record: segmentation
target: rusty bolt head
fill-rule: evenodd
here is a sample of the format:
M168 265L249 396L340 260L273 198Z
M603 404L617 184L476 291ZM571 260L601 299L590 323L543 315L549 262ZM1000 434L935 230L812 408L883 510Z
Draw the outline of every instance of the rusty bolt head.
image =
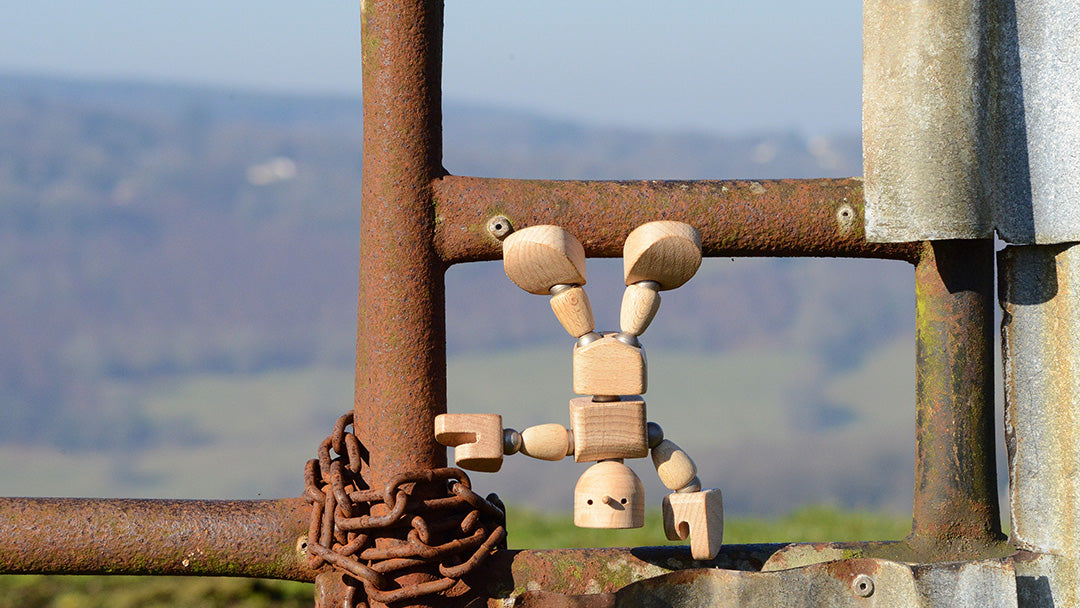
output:
M514 229L509 219L501 215L490 218L487 224L487 229L490 234L500 241L512 233Z
M855 595L859 597L870 597L874 592L874 582L872 578L865 574L859 574L852 580L852 590Z

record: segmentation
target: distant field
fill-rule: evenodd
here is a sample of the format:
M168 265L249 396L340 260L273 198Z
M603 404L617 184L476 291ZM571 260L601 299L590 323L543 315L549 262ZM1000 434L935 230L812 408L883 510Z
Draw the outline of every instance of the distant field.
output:
M209 578L65 576L0 576L0 608L156 608L160 607L197 608L229 607L244 608L285 607L310 608L314 587L300 583L243 579ZM846 511L828 507L807 507L779 519L735 518L725 521L725 543L732 544L755 542L869 540L899 539L906 535L910 526L910 519L866 512ZM638 546L673 544L664 539L658 511L648 512L645 528L628 531L586 530L572 527L569 515L548 515L531 510L510 507L509 512L509 547L514 548L557 548L591 546Z
M650 350L649 418L661 424L667 435L696 458L704 485L723 489L731 513L779 515L805 504L830 503L903 512L910 508L913 413L912 344L900 341L869 354L863 364L831 377L805 352L783 347L740 349L722 354ZM98 388L102 401L133 403L163 434L141 449L80 452L8 443L0 445L0 457L22 465L0 470L0 495L43 495L230 498L283 497L300 495L303 466L339 415L351 407L353 378L351 369L309 368L253 374L202 374L129 381L111 380ZM548 422L568 424L569 346L527 349L451 357L448 370L450 412L501 413L506 426L517 428ZM586 466L571 459L549 464L519 456L506 459L503 474L472 473L477 489L496 492L509 502L560 512L568 511L574 482ZM648 459L630 462L646 485L649 504L658 507L663 491Z

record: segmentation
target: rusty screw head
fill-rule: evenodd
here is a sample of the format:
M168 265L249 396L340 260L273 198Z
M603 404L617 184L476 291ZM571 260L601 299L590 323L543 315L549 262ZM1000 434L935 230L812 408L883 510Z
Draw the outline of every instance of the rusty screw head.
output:
M874 592L874 582L872 578L865 574L859 574L852 580L852 590L855 595L859 597L870 597Z
M490 234L500 241L514 231L513 227L509 219L501 215L490 218L487 224L487 229Z

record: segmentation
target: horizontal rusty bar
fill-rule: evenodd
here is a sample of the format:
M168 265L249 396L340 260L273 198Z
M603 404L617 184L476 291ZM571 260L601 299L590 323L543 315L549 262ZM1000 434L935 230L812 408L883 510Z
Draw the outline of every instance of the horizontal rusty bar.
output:
M241 576L313 582L316 572L308 568L299 544L307 532L310 507L301 499L242 501L41 498L0 498L0 574L104 574Z
M573 233L583 244L589 257L621 257L624 239L635 227L652 220L680 220L694 225L701 233L704 256L794 256L896 259L916 263L920 252L918 244L878 244L865 241L862 182L859 178L834 179L731 181L568 181L522 180L448 176L433 181L436 210L436 247L447 264L501 259L500 242L487 232L488 219L502 214L517 228L539 224L558 224Z

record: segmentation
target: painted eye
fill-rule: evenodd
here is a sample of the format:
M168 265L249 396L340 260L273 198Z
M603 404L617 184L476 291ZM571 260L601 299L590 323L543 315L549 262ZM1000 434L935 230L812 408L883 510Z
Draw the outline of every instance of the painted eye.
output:
M588 499L587 502L588 505L592 505L593 504L593 500L592 499Z
M621 504L627 504L627 498L622 498L621 500Z

